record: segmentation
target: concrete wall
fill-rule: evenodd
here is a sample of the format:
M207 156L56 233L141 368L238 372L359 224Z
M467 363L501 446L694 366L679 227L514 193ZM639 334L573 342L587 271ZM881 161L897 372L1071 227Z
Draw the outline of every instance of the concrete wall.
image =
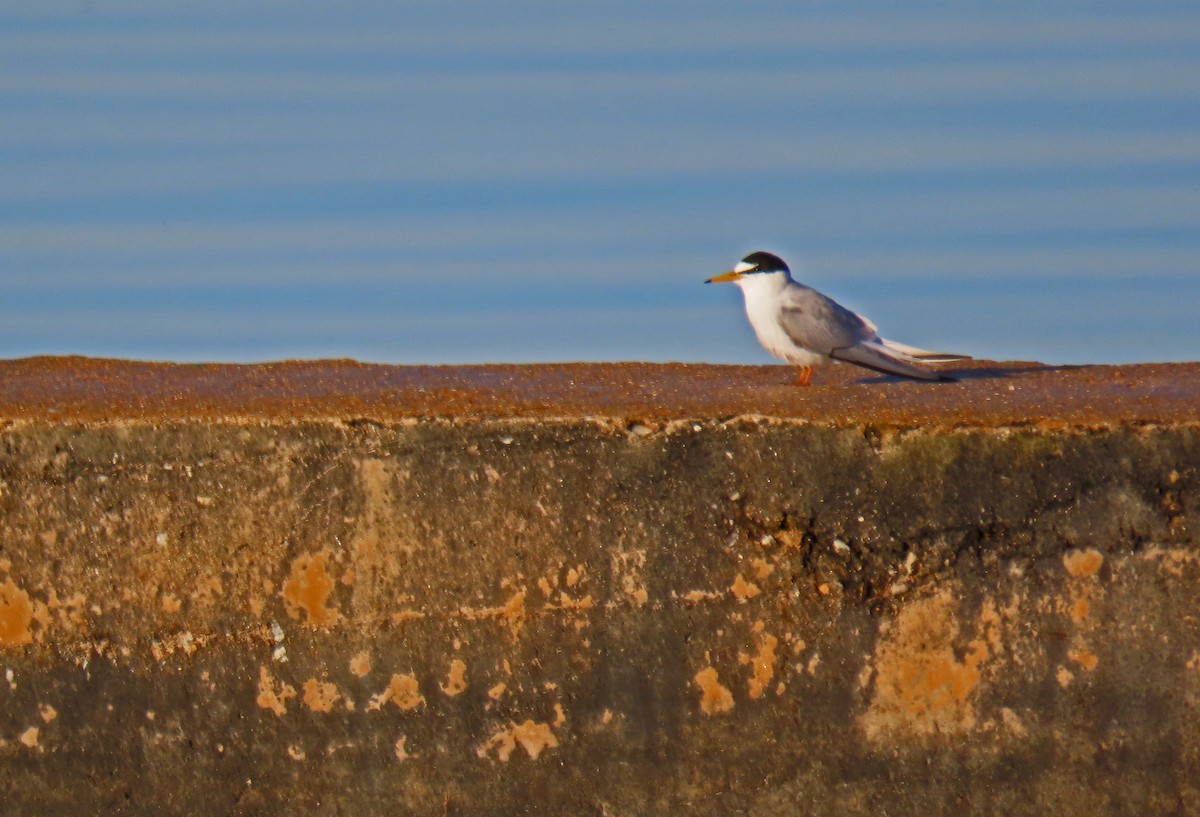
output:
M815 422L800 417L807 394L768 390L767 399L799 402L789 416L660 416L653 421L578 412L535 417L504 410L406 418L403 404L380 418L308 407L292 416L249 409L241 416L127 409L82 418L83 378L42 400L33 368L7 382L9 420L0 434L0 769L3 814L740 814L1183 814L1200 812L1200 554L1196 547L1200 429L1188 419L1193 368L1162 369L1174 397L1126 372L1129 406L1156 399L1161 418L1056 423L1052 409L1027 425ZM949 386L867 381L839 372L822 397L910 403ZM1031 370L1014 382L1044 390L1077 375ZM115 380L107 399L138 403L129 381ZM1005 394L1013 376L964 385ZM729 379L762 377L762 370L724 369ZM225 372L247 390L250 369ZM581 371L573 386L602 390Z

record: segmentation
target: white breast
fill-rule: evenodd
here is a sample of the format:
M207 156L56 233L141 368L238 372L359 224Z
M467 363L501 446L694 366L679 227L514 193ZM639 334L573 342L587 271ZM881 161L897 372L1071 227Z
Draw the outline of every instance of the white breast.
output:
M812 366L829 361L826 357L799 347L783 329L780 320L780 293L787 284L787 279L783 276L757 274L748 276L737 281L743 293L748 319L761 345L773 356L798 366Z

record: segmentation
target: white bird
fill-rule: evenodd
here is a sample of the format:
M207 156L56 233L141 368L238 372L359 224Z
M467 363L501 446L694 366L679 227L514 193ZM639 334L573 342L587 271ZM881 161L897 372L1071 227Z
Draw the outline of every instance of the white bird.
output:
M922 367L921 363L965 360L968 356L927 351L881 338L874 323L813 289L793 280L786 262L774 254L758 251L748 255L730 271L709 279L705 283L734 282L742 291L749 321L760 343L769 354L801 368L797 383L806 387L810 383L813 367L834 360L846 362L884 373L928 381L954 381L953 377Z

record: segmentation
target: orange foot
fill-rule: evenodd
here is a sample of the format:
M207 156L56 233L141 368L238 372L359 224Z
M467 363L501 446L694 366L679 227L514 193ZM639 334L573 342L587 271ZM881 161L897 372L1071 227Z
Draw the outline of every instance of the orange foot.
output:
M806 387L810 385L813 372L813 368L809 366L800 368L796 381L796 385Z

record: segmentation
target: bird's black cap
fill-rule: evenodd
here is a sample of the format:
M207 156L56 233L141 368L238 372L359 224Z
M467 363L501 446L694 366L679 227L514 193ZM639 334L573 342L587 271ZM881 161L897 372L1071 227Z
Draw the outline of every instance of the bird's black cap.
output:
M790 272L786 263L778 256L768 252L762 251L756 251L744 257L743 262L753 265L760 272L766 273L775 272Z

